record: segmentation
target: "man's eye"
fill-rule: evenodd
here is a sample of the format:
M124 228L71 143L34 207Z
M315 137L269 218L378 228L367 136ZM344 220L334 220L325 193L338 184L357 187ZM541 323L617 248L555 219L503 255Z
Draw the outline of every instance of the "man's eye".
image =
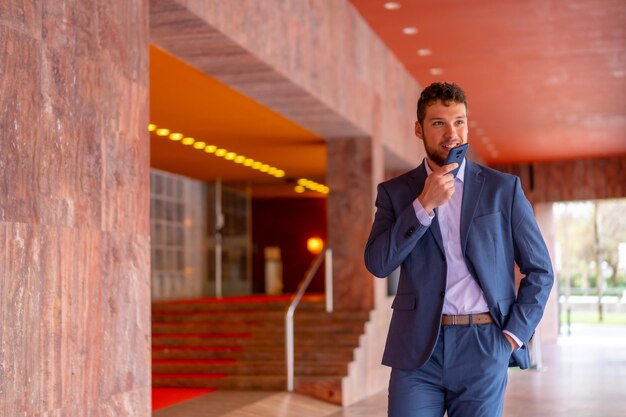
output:
M444 123L440 121L435 121L434 123L433 121L433 126L440 126Z
M457 122L456 120L456 125L461 126L465 124L465 121L463 120L458 120Z

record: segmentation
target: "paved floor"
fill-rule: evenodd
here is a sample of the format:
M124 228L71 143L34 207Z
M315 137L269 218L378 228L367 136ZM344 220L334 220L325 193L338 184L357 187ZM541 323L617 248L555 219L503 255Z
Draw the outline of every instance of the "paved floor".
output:
M571 336L562 336L557 344L543 346L543 369L530 371L512 370L509 374L509 383L505 400L504 417L626 417L626 325L574 325ZM380 393L352 406L342 408L295 394L280 392L217 392L153 412L154 417L380 417L386 416L386 393Z

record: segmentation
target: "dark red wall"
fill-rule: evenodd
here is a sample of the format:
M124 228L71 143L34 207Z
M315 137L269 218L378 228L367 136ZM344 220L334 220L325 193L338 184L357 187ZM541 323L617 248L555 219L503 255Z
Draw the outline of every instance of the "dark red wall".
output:
M283 266L283 293L293 293L315 257L306 248L307 239L311 237L321 237L326 243L327 237L327 219L326 198L296 198L294 199L253 199L252 204L253 275L253 288L255 293L265 293L264 258L264 248L270 246L280 246ZM324 292L323 263L310 286L308 292Z

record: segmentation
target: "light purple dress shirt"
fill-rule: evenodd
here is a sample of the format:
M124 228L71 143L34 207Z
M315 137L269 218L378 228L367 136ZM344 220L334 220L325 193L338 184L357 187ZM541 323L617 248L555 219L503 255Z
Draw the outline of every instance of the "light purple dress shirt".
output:
M432 216L428 214L417 198L413 201L413 205L416 215L421 224L429 227L433 218L437 215L443 241L447 266L447 281L443 309L442 313L448 315L457 315L483 313L490 311L481 288L471 275L466 265L461 248L460 223L463 194L465 168L466 163L464 158L454 182L455 190L449 202L436 208ZM424 160L428 176L433 173L426 160ZM518 346L522 345L521 341L514 335L506 331L517 342Z

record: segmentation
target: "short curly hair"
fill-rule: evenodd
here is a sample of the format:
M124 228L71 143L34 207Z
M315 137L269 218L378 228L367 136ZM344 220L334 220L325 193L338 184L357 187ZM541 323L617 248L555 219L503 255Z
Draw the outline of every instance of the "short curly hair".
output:
M425 117L427 107L436 101L440 100L447 106L450 102L463 103L467 109L467 100L465 93L461 87L454 83L442 82L436 82L431 84L423 90L417 103L417 119L420 124L423 124Z

